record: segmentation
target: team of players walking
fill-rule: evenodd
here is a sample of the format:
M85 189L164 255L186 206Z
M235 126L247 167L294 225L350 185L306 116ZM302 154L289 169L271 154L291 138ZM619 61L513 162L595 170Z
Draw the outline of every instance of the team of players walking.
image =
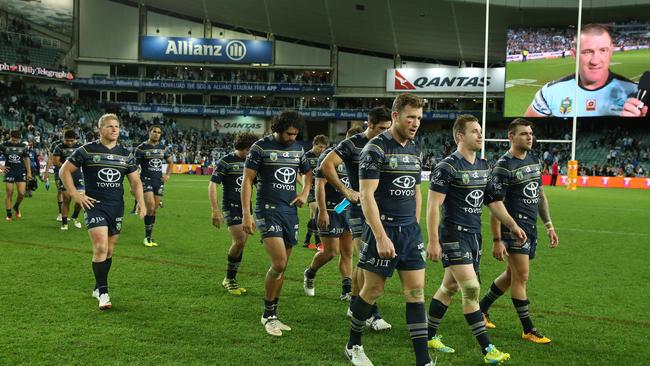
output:
M509 149L491 170L476 154L482 147L482 129L476 117L464 114L456 119L452 131L458 149L431 170L426 212L428 246L423 240L420 227L422 196L420 188L422 164L420 150L414 140L422 118L422 99L409 93L396 96L391 109L380 107L370 111L365 131L351 129L343 142L324 151L328 141L323 135L314 138L314 148L306 153L295 141L305 121L296 111L281 112L273 121L272 134L261 138L246 132L235 136L234 151L219 160L208 185L213 224L218 228L225 223L233 240L228 251L227 270L222 286L233 296L247 292L236 280L247 238L258 230L271 263L264 279L264 310L260 320L268 335L281 336L292 329L278 317L278 304L289 257L298 240L298 208L308 202L311 207L308 237L316 234L322 244L304 273L303 285L306 296L315 296L317 272L338 255L341 278L341 300L349 301L350 333L344 352L353 365L372 365L362 346L363 327L378 331L392 328L380 315L376 302L381 298L386 281L397 269L405 297L406 320L418 366L433 365L427 349L453 354L454 350L442 342L438 331L443 317L456 291L461 293L463 314L487 364L499 364L508 360L510 355L497 349L489 340L487 329L496 327L489 317L490 306L510 287L512 303L523 325L522 339L542 344L551 342L532 325L526 291L530 260L536 255L538 214L544 224L552 248L558 244L541 181L542 165L531 153L533 140L532 123L518 118L508 126ZM96 282L92 294L99 302L100 310L113 307L108 294L108 278L114 248L121 230L124 207L122 182L127 177L145 226L145 246L157 246L151 236L164 185L173 169L170 154L160 142L161 130L157 125L149 128L149 139L131 152L118 143L120 127L118 117L108 113L98 120L99 140L80 146L73 131L64 131L63 140L53 148L53 161L59 180L62 230L66 230L70 201L77 205L71 218L76 226L80 208L85 209L85 221L93 247L92 267ZM505 271L495 279L485 297L480 300L479 265L482 250L481 217L483 205L490 208L494 258L508 261ZM31 172L22 159L21 144L13 139L1 146L7 158L5 181L7 185L6 213L9 220L13 211L19 217L20 193L15 206L10 203L14 183L20 191ZM426 258L444 264L444 276L426 311L424 294ZM253 186L257 190L255 207L251 206ZM355 267L352 260L355 248L360 259ZM224 187L220 203L217 194L219 184Z

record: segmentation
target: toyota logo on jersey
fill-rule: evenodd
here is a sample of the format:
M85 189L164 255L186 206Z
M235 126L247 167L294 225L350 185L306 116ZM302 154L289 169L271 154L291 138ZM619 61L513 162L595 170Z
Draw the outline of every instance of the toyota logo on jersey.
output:
M523 194L526 198L522 199L524 203L534 205L538 204L540 191L539 183L535 181L531 182L529 182L523 189Z
M283 167L276 170L274 174L275 179L280 183L273 182L272 185L273 188L278 189L291 191L295 191L295 187L294 183L296 178L296 172L293 168L287 167Z
M112 168L104 168L99 170L97 175L100 181L96 182L98 187L118 187L121 185L120 181L122 177L120 172L116 169Z
M416 186L416 179L411 176L402 176L395 178L391 183L396 187L401 189L396 189L390 188L390 196L414 196L416 191L412 188Z
M482 212L482 208L484 193L482 190L472 190L465 198L466 203L472 207L467 207L463 208L465 212L470 213L480 214Z
M394 179L392 183L396 186L403 189L410 189L414 187L416 182L415 178L411 176L401 176L399 177Z
M11 163L21 163L22 160L20 156L15 154L12 154L8 155L8 162Z
M539 183L537 182L530 182L525 186L523 190L523 194L527 197L533 199L538 198L539 194Z
M156 158L149 160L149 162L148 164L151 169L157 171L161 171L162 169L163 163L162 159Z
M284 184L290 184L294 182L296 177L296 174L294 169L287 167L282 167L284 168L277 169L274 174L275 178L280 182Z

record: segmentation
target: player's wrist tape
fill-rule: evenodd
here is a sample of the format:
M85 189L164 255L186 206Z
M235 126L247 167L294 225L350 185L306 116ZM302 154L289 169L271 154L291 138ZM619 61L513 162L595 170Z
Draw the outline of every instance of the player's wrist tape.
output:
M552 221L547 221L549 222L544 223L545 227L548 229L553 228L553 224Z

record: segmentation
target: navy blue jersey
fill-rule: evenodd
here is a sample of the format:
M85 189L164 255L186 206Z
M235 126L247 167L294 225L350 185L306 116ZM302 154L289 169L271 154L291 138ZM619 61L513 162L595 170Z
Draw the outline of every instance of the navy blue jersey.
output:
M333 210L336 205L341 202L344 196L330 183L326 183L324 188L325 192L326 206L328 210ZM344 185L348 188L350 188L350 183L346 169L345 164L341 164L336 168L338 177ZM329 148L319 157L317 167L314 173L314 177L325 179L325 177L320 168L325 158L329 152L333 150L333 148Z
M134 156L122 145L118 144L111 149L107 148L98 140L85 144L73 152L73 154L66 160L78 168L82 168L86 191L87 195L103 203L123 205L123 181L125 176L138 170Z
M171 155L166 147L161 143L153 146L146 141L136 147L134 155L137 163L140 167L140 174L141 178L148 178L157 181L162 181L163 165Z
M359 192L359 163L363 147L367 144L369 140L365 133L360 133L342 141L334 148L334 152L341 158L345 165L348 175L351 189Z
M69 146L62 142L58 142L52 151L52 155L55 157L59 156L61 165L80 147L83 145L78 142L70 146ZM83 179L82 172L81 168L73 173L73 179L77 180L79 179ZM55 175L57 173L56 177L58 180L58 173L59 167L54 166L56 167Z
M49 150L52 155L59 145L63 143L62 142L61 140L53 140L50 146L50 148ZM58 176L59 168L59 167L53 165L53 169L55 176ZM62 159L62 163L64 162Z
M309 165L311 170L314 172L318 164L319 158L319 156L315 154L314 154L312 150L310 150L305 153L305 158L307 161ZM313 197L315 194L315 175L313 175L312 178L312 183L310 191L310 195ZM321 156L323 155L325 154L321 154Z
M542 185L542 162L535 156L529 152L523 160L515 157L508 151L498 161L490 174L487 191L491 199L503 201L507 210L519 225L523 223L530 224L535 224L537 219L539 196Z
M258 209L263 209L265 205L274 205L278 208L296 208L289 205L296 196L296 179L298 173L305 174L311 170L310 166L305 157L304 150L300 145L296 143L286 146L276 141L271 134L254 143L251 147L245 162L245 167L257 171L257 196L256 205Z
M241 202L241 189L243 178L243 174L245 159L238 157L234 152L228 154L217 161L215 169L210 179L214 183L223 185L223 202Z
M23 158L29 158L29 146L25 143L21 142L14 144L10 141L5 141L0 147L0 152L5 158L5 166L9 168L9 174L13 175L17 175L26 174L26 169L25 164Z
M359 180L378 179L379 183L374 195L378 206L381 220L385 226L411 224L416 222L416 202L415 195L421 180L421 168L420 149L414 141L408 141L404 147L394 139L389 131L385 131L369 141L363 149L361 153L359 168Z
M455 230L473 233L481 233L481 214L489 172L489 168L486 160L477 157L474 164L469 163L457 150L436 165L432 171L431 176L430 190L446 195L443 205L441 230ZM486 199L485 204L492 202Z
M70 146L66 145L67 144L61 143L57 144L55 148L52 151L52 155L55 157L59 156L61 164L63 164L69 156L71 156L75 150L82 146L79 142L76 142L76 143Z

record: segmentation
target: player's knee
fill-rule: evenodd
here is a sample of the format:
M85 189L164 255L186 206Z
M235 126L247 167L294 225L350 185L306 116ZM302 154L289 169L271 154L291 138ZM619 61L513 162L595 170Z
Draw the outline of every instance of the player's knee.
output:
M529 275L529 271L527 270L518 270L514 272L513 271L512 281L514 281L518 283L523 284L527 283Z
M274 272L282 274L280 273L282 273L286 270L287 262L286 260L280 260L272 263L271 268Z
M335 245L328 245L325 251L326 254L331 258L333 258L339 255L340 254L340 250L339 246Z
M273 265L270 269L269 267L268 273L267 271L269 277L277 280L281 278L283 274L283 270L278 271Z
M246 241L244 239L240 238L234 238L232 242L233 249L238 252L242 252L244 248L245 244Z
M424 300L424 291L423 286L421 287L412 288L408 289L404 289L404 293L407 302L423 302Z
M480 294L480 284L476 278L469 280L460 282L459 284L462 294L462 302L463 306L478 306Z
M156 212L156 206L152 204L150 205L146 205L147 215L151 216L155 216Z
M367 296L364 296L374 301L382 295L384 291L383 285L379 283L373 284L367 283L367 282L363 284L363 288L362 292Z
M446 299L448 300L446 301L451 301L452 299L458 291L458 285L456 284L450 286L446 286L442 283L440 287L438 290L438 295Z

